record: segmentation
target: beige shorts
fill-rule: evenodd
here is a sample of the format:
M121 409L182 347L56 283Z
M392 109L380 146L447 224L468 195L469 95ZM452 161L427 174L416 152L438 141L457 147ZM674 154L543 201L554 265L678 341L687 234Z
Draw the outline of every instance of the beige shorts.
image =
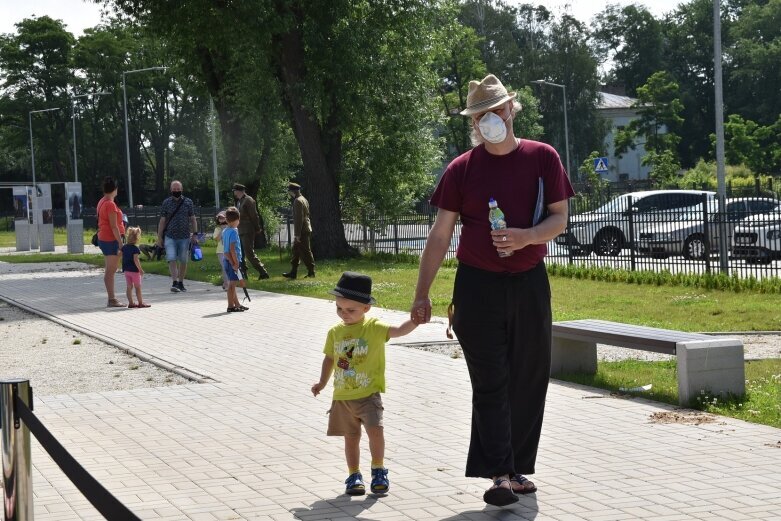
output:
M367 397L351 400L334 400L329 413L328 436L339 436L360 435L362 423L365 427L382 427L384 410L380 393L375 393Z

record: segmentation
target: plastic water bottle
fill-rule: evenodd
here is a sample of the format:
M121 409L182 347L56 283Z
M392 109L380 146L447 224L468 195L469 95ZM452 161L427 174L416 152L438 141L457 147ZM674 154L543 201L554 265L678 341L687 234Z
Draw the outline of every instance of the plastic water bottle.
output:
M492 230L506 229L507 227L504 214L498 206L496 201L491 197L489 200L489 221ZM508 257L513 255L514 251L501 251L497 253L501 257Z

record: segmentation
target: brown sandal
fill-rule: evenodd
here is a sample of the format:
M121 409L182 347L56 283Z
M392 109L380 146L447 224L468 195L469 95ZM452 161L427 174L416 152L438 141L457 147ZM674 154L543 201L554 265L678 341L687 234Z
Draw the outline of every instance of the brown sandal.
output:
M528 494L536 492L537 488L532 481L520 474L516 474L510 478L510 483L513 491L517 494Z
M125 309L126 305L115 298L113 299L108 299L107 307L112 308L117 308L120 307Z

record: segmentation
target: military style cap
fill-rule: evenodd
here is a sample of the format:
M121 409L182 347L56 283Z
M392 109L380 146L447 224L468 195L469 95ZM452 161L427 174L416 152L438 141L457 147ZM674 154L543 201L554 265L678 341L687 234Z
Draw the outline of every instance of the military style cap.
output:
M233 190L246 191L246 186L242 184L238 183L235 183L232 188Z
M291 182L289 182L288 186L288 190L299 190L301 189L301 185L297 183Z

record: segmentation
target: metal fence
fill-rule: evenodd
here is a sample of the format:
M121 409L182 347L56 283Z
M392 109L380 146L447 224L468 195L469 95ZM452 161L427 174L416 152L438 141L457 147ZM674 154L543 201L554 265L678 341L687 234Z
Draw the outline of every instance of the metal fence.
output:
M722 209L716 201L715 193L704 191L674 191L666 190L618 195L610 192L580 194L569 201L569 219L566 231L548 244L548 263L554 263L631 270L665 271L692 274L725 272L736 277L781 277L781 197L763 188L742 194L734 189ZM421 255L436 217L436 208L421 202L413 212L396 217L367 213L358 220L345 220L343 224L348 243L362 252ZM126 210L130 224L139 226L148 234L156 234L160 207L144 207ZM280 228L268 238L282 248L290 247L292 227L289 211L280 214ZM213 229L215 207L197 207L195 211L200 231ZM446 258L454 258L462 227L458 222ZM84 228L95 228L95 209L84 209ZM723 243L728 255L726 266L722 269L720 253Z
M589 198L575 198L570 201L570 215L566 231L549 244L549 262L630 270L696 274L725 272L730 275L761 278L781 275L781 201L775 197L744 196L727 198L723 209L712 192L691 192L657 191L643 195L627 194L606 202ZM726 264L722 266L720 253L722 248L726 251Z

